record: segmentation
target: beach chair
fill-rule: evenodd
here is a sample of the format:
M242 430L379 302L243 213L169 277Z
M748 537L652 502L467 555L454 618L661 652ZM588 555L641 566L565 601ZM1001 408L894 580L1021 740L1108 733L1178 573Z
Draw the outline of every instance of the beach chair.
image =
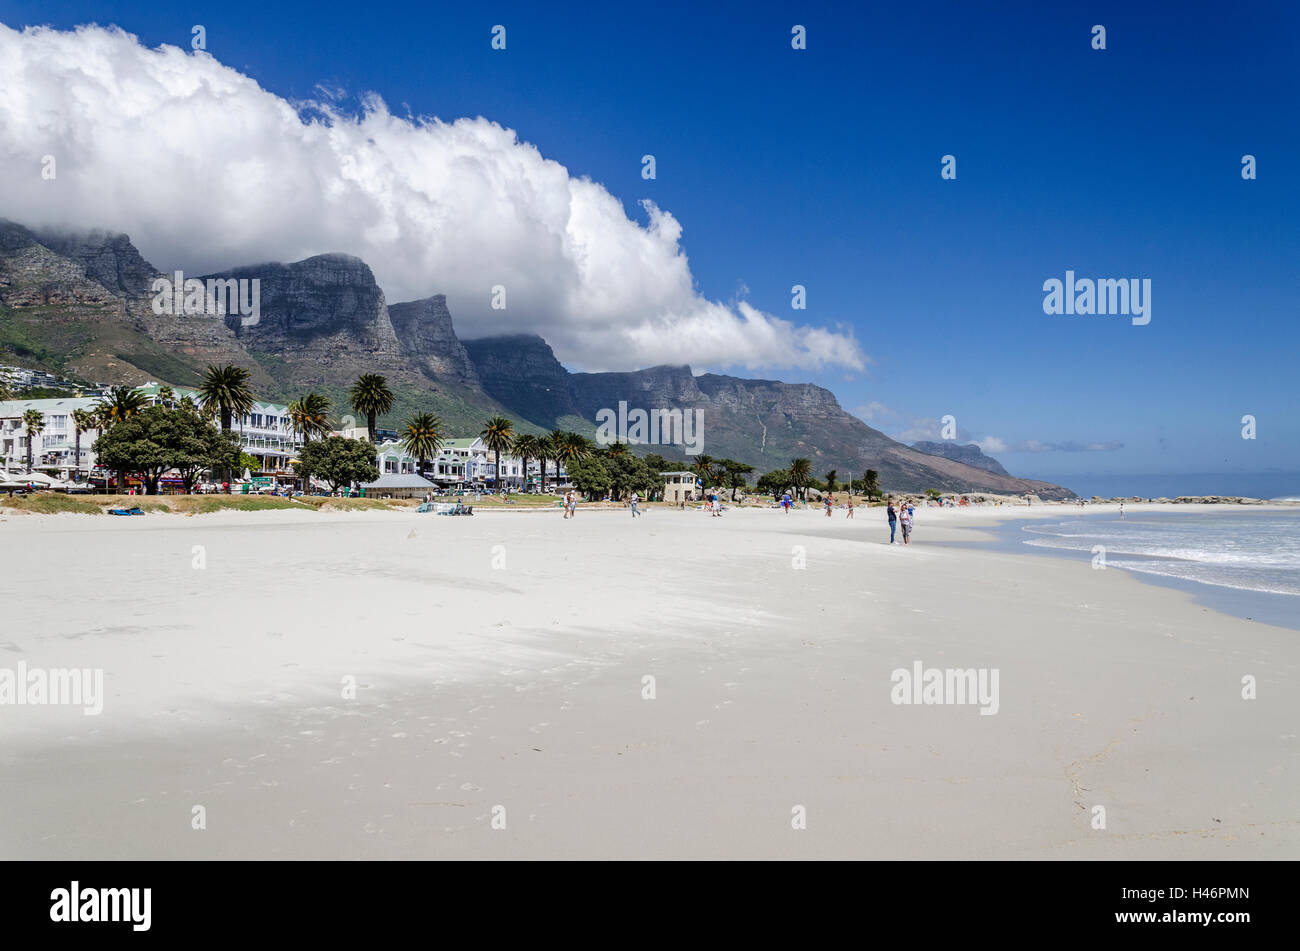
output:
M422 502L417 509L417 513L427 513L433 510L433 504L428 502Z

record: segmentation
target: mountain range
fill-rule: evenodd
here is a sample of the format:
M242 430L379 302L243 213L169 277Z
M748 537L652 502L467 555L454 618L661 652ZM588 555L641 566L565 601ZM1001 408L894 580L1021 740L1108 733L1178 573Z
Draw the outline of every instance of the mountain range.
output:
M512 335L463 340L456 333L445 295L389 305L368 264L347 254L321 254L297 262L248 265L200 278L260 279L260 320L245 327L236 313L225 317L158 315L151 306L154 278L167 277L142 257L126 235L104 232L52 233L0 219L0 354L28 366L96 382L137 384L153 380L194 386L207 365L233 363L249 369L254 390L264 399L286 402L309 391L324 393L343 414L347 387L362 372L385 374L398 399L389 426L417 408L441 414L450 434L477 433L486 417L498 413L514 418L519 431L540 432L559 427L594 436L598 411L618 408L703 410L703 453L748 462L760 473L785 466L795 457L810 458L815 476L836 468L841 480L875 468L885 489L916 492L928 489L1071 498L1070 490L1045 482L1016 478L975 447L933 443L904 446L843 410L831 392L816 385L693 373L689 365L659 366L628 372L574 373L564 367L541 336ZM685 458L679 446L636 446L635 451Z

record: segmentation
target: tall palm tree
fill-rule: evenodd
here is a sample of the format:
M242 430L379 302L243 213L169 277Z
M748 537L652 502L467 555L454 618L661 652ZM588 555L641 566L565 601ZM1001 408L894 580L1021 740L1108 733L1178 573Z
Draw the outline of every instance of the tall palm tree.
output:
M147 398L137 390L128 386L117 386L112 388L107 396L101 398L94 408L101 428L106 429L138 413L148 405Z
M419 474L424 475L427 460L437 457L442 447L443 423L439 416L426 412L419 412L408 417L400 436L400 444L403 450L417 458Z
M323 437L331 431L329 419L330 403L327 397L320 394L309 393L300 399L291 402L287 408L293 429L303 437L304 444L308 443L315 437Z
M255 397L249 385L249 370L230 364L223 367L209 365L197 390L201 404L206 407L215 407L220 420L220 426L224 434L230 432L234 417L242 417L251 412L255 404Z
M545 485L545 463L548 458L555 462L555 480L557 485L559 484L560 454L561 448L567 435L565 431L558 429L552 429L543 440L543 456L545 457L542 461L543 489Z
M97 427L98 423L96 415L93 411L85 409L75 409L72 414L74 430L74 481L78 481L81 452L81 438L82 434Z
M184 395L178 402L178 408L193 412L198 412L199 408L192 397L188 395Z
M808 458L796 458L791 461L788 471L792 482L801 500L805 498L805 488L809 481L811 473L811 464Z
M172 408L176 401L176 395L174 389L169 385L164 384L160 386L157 395L157 402L161 405L167 408Z
M22 416L24 431L27 438L27 450L26 454L27 470L30 474L33 464L33 448L35 436L39 434L44 426L44 414L34 409L26 410Z
M366 416L369 438L372 443L376 442L378 416L390 412L395 402L395 395L389 387L384 376L377 374L362 374L349 391L349 400L353 408Z
M202 405L209 410L214 409L219 418L222 432L227 434L231 431L233 416L242 417L251 412L255 404L254 396L249 385L249 373L246 369L229 364L222 367L209 365L197 390ZM230 469L225 469L225 481L229 493Z
M527 472L529 459L539 459L541 454L541 440L534 435L525 433L515 437L513 444L513 452L521 458L524 484L527 485Z
M832 469L826 473L823 477L827 484L828 491L833 492L835 489L838 473L836 469Z
M606 455L612 458L625 456L629 453L628 444L624 441L616 441L607 445L604 449Z
M486 421L480 435L486 447L494 453L494 488L499 489L502 482L500 464L500 457L502 450L507 452L512 448L514 434L512 421L500 415L495 415Z

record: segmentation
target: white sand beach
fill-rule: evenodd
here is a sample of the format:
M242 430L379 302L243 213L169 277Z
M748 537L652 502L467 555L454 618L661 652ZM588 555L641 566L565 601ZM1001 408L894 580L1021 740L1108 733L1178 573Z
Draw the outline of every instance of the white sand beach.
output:
M883 512L739 510L716 519L694 510L604 511L485 512L466 519L401 512L233 512L191 517L4 516L0 563L7 593L0 668L103 668L105 698L98 717L69 706L0 706L0 858L1300 858L1300 633L1214 612L1184 593L1064 559L938 547L1009 517L1059 517L1061 506L918 510L912 546L888 546ZM891 673L919 661L926 667L998 670L997 713L982 716L976 704L893 704ZM1257 679L1257 699L1242 699L1242 677ZM207 828L193 829L194 806L203 806ZM806 812L806 828L791 828L797 806ZM1105 807L1105 829L1094 828L1095 806Z

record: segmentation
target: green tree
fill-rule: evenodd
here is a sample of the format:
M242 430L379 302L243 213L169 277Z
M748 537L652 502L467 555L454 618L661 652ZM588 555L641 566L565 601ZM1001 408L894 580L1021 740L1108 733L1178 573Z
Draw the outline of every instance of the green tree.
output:
M779 499L787 488L793 486L789 471L784 469L768 471L758 479L756 488L760 493L769 494L775 499Z
M629 453L628 443L617 440L605 446L603 450L606 455L610 457L616 457L626 455Z
M308 393L300 399L292 401L287 408L293 430L303 437L304 446L316 437L325 438L330 432L330 400L322 394Z
M800 499L804 500L806 496L806 490L811 480L811 464L808 458L797 458L792 460L788 470L790 479Z
M419 412L408 417L400 436L400 443L404 451L416 457L420 474L424 475L427 461L437 457L443 445L442 430L443 424L439 416L426 412Z
M176 395L174 389L170 385L162 384L159 388L157 395L157 400L158 404L168 408L173 408L176 402Z
M595 455L588 458L573 461L567 466L569 479L579 490L594 499L600 498L612 490L613 482L607 457Z
M248 453L241 450L237 459L237 465L238 473L241 477L244 470L248 470L250 474L261 470L261 463L258 458Z
M879 482L879 471L872 469L867 469L863 478L863 492L868 498L879 497L881 493L881 488Z
M349 400L353 408L366 416L369 438L373 444L376 440L378 416L390 413L395 402L395 395L389 387L384 376L377 374L362 374L356 381L349 392Z
M162 475L173 469L179 472L187 490L191 490L200 473L208 469L232 467L238 463L240 451L237 436L218 432L206 421L191 412L157 405L136 413L105 431L96 439L93 447L102 464L122 474L120 485L125 486L125 472L139 472L149 494L157 494Z
M495 415L486 421L480 435L486 448L494 453L494 475L493 484L494 488L499 489L503 482L501 475L500 458L502 451L507 452L511 449L514 439L513 423L509 419L499 415Z
M729 459L722 459L717 463L721 468L720 485L731 490L731 502L736 501L736 491L747 487L747 475L753 472L754 466Z
M336 437L329 437L304 445L299 460L295 465L295 472L305 485L314 477L326 482L332 492L356 482L372 482L380 478L374 445L368 441Z
M27 439L26 452L27 471L32 472L34 440L37 435L41 433L45 422L43 413L33 409L25 410L22 417L23 427Z
M828 491L833 492L837 490L837 476L838 474L836 469L832 469L825 473L823 477Z

